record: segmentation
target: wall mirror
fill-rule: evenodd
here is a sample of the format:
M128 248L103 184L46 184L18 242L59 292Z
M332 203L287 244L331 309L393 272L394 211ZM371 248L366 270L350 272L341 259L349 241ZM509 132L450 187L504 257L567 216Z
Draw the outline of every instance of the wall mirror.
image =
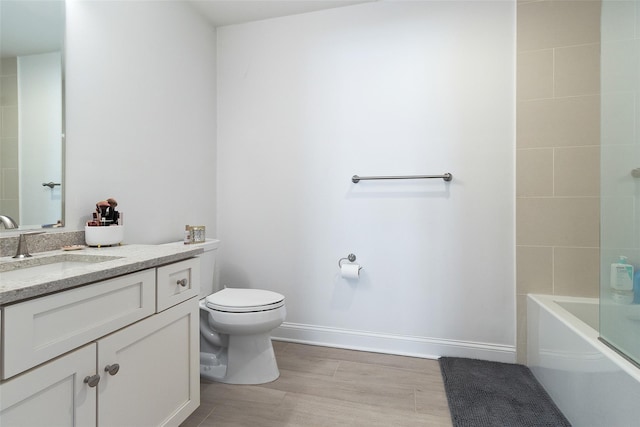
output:
M46 228L62 225L64 212L64 70L63 62L65 17L64 0L1 0L0 5L0 99L1 118L0 125L0 214L13 218L21 229ZM6 229L0 224L0 232Z

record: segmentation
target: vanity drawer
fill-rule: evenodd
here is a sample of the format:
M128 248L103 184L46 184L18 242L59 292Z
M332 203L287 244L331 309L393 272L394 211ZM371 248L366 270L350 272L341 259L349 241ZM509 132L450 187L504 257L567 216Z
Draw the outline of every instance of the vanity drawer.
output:
M157 268L157 312L160 312L174 305L198 295L200 286L200 258L192 258L187 260L175 263Z
M155 269L150 269L47 296L4 307L3 336L2 379L8 378L30 368L155 313Z

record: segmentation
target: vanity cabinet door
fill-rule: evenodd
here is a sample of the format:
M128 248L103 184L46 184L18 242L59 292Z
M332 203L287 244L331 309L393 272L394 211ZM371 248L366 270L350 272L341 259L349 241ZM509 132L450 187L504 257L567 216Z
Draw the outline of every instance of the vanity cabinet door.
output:
M176 426L198 407L200 402L199 375L199 318L197 297L98 340L98 370L102 378L98 386L98 423L101 427L116 426Z
M84 383L85 377L96 375L96 344L90 344L6 381L0 383L0 426L4 427L17 426L42 427L57 426L74 426L83 427L96 425L96 388Z
M199 258L193 258L157 268L157 313L193 297L199 295L200 281L200 262Z

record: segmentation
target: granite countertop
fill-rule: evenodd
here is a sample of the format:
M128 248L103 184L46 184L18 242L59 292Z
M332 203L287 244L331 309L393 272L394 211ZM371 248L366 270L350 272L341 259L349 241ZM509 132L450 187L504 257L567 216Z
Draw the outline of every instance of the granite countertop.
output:
M55 272L49 272L26 278L10 278L8 273L3 276L2 271L13 271L11 264L23 262L25 260L16 260L9 256L0 258L0 306L10 304L83 285L166 264L190 258L203 252L203 247L195 245L183 245L169 244L167 245L126 245L113 247L91 248L87 247L80 250L70 251L57 250L53 251L36 253L28 261L37 263L38 259L54 256L59 257L65 262L65 257L72 261L80 260L86 257L103 257L101 262L80 263L76 266Z

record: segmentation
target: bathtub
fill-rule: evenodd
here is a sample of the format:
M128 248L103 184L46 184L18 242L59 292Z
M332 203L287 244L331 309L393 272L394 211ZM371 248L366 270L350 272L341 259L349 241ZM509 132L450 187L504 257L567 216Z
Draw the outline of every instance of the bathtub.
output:
M535 376L574 427L602 426L623 427L640 425L640 370L598 339L598 299L529 294L527 300L527 364Z

